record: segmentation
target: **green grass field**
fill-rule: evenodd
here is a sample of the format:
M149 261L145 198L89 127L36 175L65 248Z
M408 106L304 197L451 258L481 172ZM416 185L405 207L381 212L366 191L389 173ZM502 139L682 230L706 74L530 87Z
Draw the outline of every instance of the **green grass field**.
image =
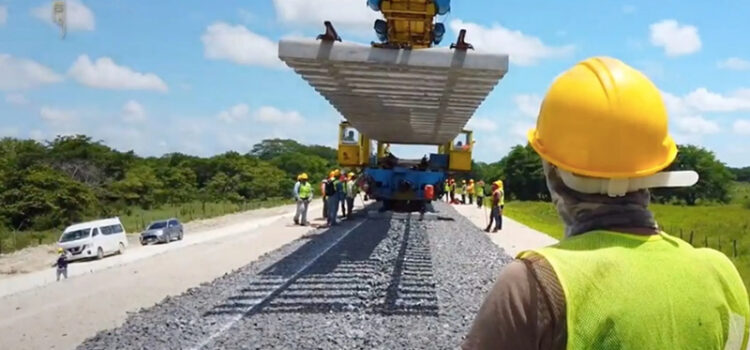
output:
M210 218L253 209L272 207L292 203L290 199L270 199L263 201L255 201L242 204L230 203L205 203L205 207L201 202L192 202L176 205L166 205L156 209L145 210L137 207L127 208L119 216L128 233L140 233L146 225L153 221L173 217L180 219L183 223L195 220ZM30 246L53 243L58 240L62 229L36 232L27 231L14 233L8 232L0 232L0 253L5 254Z
M734 262L750 290L750 208L747 208L741 198L735 198L731 204L725 205L697 206L692 207L656 204L650 206L662 230L674 236L680 237L689 242L692 235L692 244L697 247L707 246L722 252ZM563 237L563 225L551 203L541 202L507 202L503 214L528 226L558 239ZM750 186L739 185L738 190L747 191L740 194L750 193ZM733 245L736 240L736 255Z

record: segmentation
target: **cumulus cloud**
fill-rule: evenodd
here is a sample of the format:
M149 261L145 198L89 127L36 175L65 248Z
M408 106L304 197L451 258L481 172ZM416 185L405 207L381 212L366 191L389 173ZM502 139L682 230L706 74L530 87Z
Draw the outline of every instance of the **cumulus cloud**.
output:
M701 112L727 112L750 111L750 94L747 94L745 90L739 90L727 96L707 90L706 88L699 88L682 97L687 106Z
M65 2L67 6L66 13L67 31L93 31L95 28L95 18L94 13L79 0L69 0ZM52 18L52 2L49 2L39 7L33 8L31 12L33 16L52 25L54 25Z
M473 117L468 122L467 126L476 132L482 131L486 132L497 131L497 123L494 121L488 118L477 117Z
M659 47L663 47L667 56L677 56L691 54L700 50L702 45L701 40L699 36L697 27L690 25L682 25L675 20L668 19L657 22L650 25L650 40L652 45Z
M285 124L292 125L300 123L304 120L303 119L300 113L296 111L283 111L271 106L262 106L254 115L254 120L264 123L275 124Z
M23 94L17 93L12 93L10 94L6 94L5 97L5 101L10 104L17 105L24 105L28 104L28 100Z
M675 121L674 121L677 128L683 132L694 135L699 134L713 134L718 133L720 129L719 125L715 122L707 119L699 115L694 115L692 116L676 116Z
M57 83L63 80L62 76L56 73L51 69L32 60L21 58L17 58L7 54L0 54L0 90L6 91L21 90L28 89L47 84Z
M246 104L238 104L233 106L226 110L220 112L217 116L218 119L223 121L227 123L232 123L240 120L245 119L249 116L250 110L249 106Z
M68 72L70 76L83 85L95 88L122 90L152 90L162 92L168 91L167 84L158 76L152 73L143 73L137 72L128 67L117 65L110 57L101 57L92 62L88 55L80 55L71 67Z
M750 135L750 120L746 119L737 119L733 124L733 130L736 134L743 135Z
M323 22L327 20L331 21L337 28L360 33L372 33L373 24L376 19L381 18L380 13L372 10L365 4L364 0L318 0L314 1L304 0L274 0L273 2L277 17L282 23L294 25L300 25L323 29Z
M239 25L233 26L223 22L218 22L208 26L201 38L204 48L204 54L206 58L217 60L227 60L238 64L277 68L281 68L285 67L278 57L278 47L277 43L265 37L250 31L245 26Z
M513 97L514 102L519 111L524 115L528 117L536 119L539 113L540 107L542 102L542 98L538 95L534 94L520 94Z
M750 70L750 61L746 60L736 57L730 57L726 59L718 62L717 61L717 66L722 69L742 71L746 70Z
M147 117L146 112L144 108L141 104L134 100L129 100L123 105L122 110L122 120L128 123L134 123L146 121Z
M64 123L71 122L75 120L77 116L77 112L70 110L65 110L51 107L43 106L40 110L40 115L42 118L44 120L51 123Z
M7 22L8 13L7 11L7 7L5 6L0 5L0 26L6 24Z
M574 49L574 45L556 46L550 46L546 44L539 38L522 33L521 31L508 29L498 24L487 27L477 24L456 19L451 21L449 25L453 32L458 33L462 28L467 30L467 41L473 44L475 47L484 51L509 54L509 58L512 63L524 66L528 66L533 65L544 59L548 59L566 57L573 53Z

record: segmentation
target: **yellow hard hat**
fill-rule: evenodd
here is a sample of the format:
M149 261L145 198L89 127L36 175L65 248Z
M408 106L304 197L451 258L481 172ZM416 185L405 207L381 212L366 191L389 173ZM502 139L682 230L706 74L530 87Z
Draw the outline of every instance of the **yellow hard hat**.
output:
M58 247L57 251L59 254L63 253L64 249L60 247Z
M342 174L341 173L340 169L336 169L335 171L334 169L334 177L338 177Z
M329 171L329 178L335 177L335 171L331 171L330 173Z
M503 186L503 182L502 180L498 180L493 183L495 184L499 187L502 188Z
M561 169L577 174L602 178L626 178L652 175L667 167L676 157L677 149L674 141L668 133L668 118L666 109L659 90L645 75L617 59L606 57L595 57L584 60L556 78L547 93L542 104L535 129L529 130L528 139L531 145L542 158Z
M301 180L308 180L308 175L305 173L303 173L299 175L298 179Z
M348 175L349 179L350 178L354 177L355 174L353 172L349 172Z

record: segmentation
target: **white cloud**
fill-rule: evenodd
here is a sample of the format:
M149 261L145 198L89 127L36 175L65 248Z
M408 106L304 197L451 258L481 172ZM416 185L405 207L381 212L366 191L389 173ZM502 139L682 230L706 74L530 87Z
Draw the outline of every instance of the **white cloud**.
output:
M516 106L522 114L528 117L536 119L539 113L540 107L542 102L542 98L538 95L534 94L521 94L513 96L513 99Z
M735 70L739 71L750 70L750 61L746 60L736 57L730 57L725 60L717 62L717 66L722 69Z
M66 11L67 31L93 31L95 28L95 18L93 12L79 0L70 0L66 1L67 7ZM34 17L53 25L52 16L52 2L49 2L44 5L35 8L31 10Z
M254 115L254 120L264 123L277 124L286 124L290 126L303 122L303 119L299 112L295 111L282 111L274 107L268 106L262 106Z
M163 92L169 91L166 83L158 76L152 73L143 73L137 72L128 67L117 65L110 57L101 57L92 62L87 55L80 55L71 67L68 72L75 80L84 85L95 88L125 90L151 90Z
M17 105L24 105L28 104L28 100L23 94L17 93L12 93L10 94L6 94L5 97L5 101L10 104Z
M717 123L698 115L694 115L692 116L676 116L675 121L677 128L683 132L694 135L711 134L719 133L720 129Z
M223 22L218 22L207 27L205 33L201 36L201 40L204 45L204 54L208 59L227 60L240 64L279 68L285 67L278 57L277 43L265 37L250 31L245 27L241 25L233 26Z
M0 25L3 25L7 23L7 19L8 15L7 8L6 6L0 6Z
M512 136L516 137L517 143L524 144L527 142L527 135L528 131L534 128L535 124L528 122L516 122L512 124L510 131L511 131Z
M456 19L450 22L450 26L454 33L458 33L462 29L467 29L467 41L471 43L475 48L485 51L509 54L509 58L512 63L524 66L533 65L544 59L556 58L569 56L574 50L574 45L568 45L556 47L547 45L536 37L527 35L517 30L512 30L495 23L492 27L487 27L477 24Z
M469 121L467 125L468 127L476 132L489 132L497 130L497 124L492 120L488 118L476 117L472 117Z
M40 115L42 118L44 120L51 123L65 123L70 122L76 119L77 115L76 111L69 110L65 110L44 106L40 110Z
M635 6L631 5L623 5L621 9L624 14L630 14L634 13L637 9Z
M20 90L33 88L41 85L55 83L62 81L62 77L49 68L34 61L22 58L18 58L5 54L0 54L0 90L7 91Z
M217 116L217 118L225 122L230 123L244 119L246 119L249 115L250 110L247 104L238 104L226 110L220 112Z
M684 102L690 107L702 112L725 112L746 111L750 111L750 95L746 96L742 89L731 95L726 96L709 91L705 88L698 88L687 95L683 98Z
M278 19L282 22L288 24L308 26L319 29L322 34L324 30L323 22L327 20L333 23L340 35L344 34L342 30L353 31L360 33L374 33L372 28L375 20L381 17L380 13L371 9L366 5L364 0L318 0L314 1L304 0L273 0L274 5Z
M253 22L256 16L250 11L241 8L239 9L238 10L238 15L242 21L246 23L250 23Z
M134 100L129 100L123 105L122 110L122 118L124 122L131 123L142 122L146 120L147 116L144 108L141 104Z
M745 135L750 135L750 120L744 119L739 119L734 122L733 126L733 130L736 134Z
M701 40L699 36L697 27L690 25L680 25L677 21L669 19L654 23L650 25L650 40L653 46L664 47L666 56L677 56L690 54L699 51L702 45Z

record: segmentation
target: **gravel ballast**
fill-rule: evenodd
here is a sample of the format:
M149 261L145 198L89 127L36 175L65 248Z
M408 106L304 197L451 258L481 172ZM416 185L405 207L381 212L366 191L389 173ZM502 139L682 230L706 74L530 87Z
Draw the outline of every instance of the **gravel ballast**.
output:
M365 220L364 215L307 239L298 240L214 281L189 290L180 296L165 299L153 307L131 314L122 326L99 333L80 345L78 349L189 349L193 348L274 349L454 349L459 347L482 301L503 265L512 260L482 232L447 204L435 203L438 220L419 221L416 214L409 219L398 218ZM200 268L187 262L185 268ZM311 260L320 255L315 263L309 264Z

